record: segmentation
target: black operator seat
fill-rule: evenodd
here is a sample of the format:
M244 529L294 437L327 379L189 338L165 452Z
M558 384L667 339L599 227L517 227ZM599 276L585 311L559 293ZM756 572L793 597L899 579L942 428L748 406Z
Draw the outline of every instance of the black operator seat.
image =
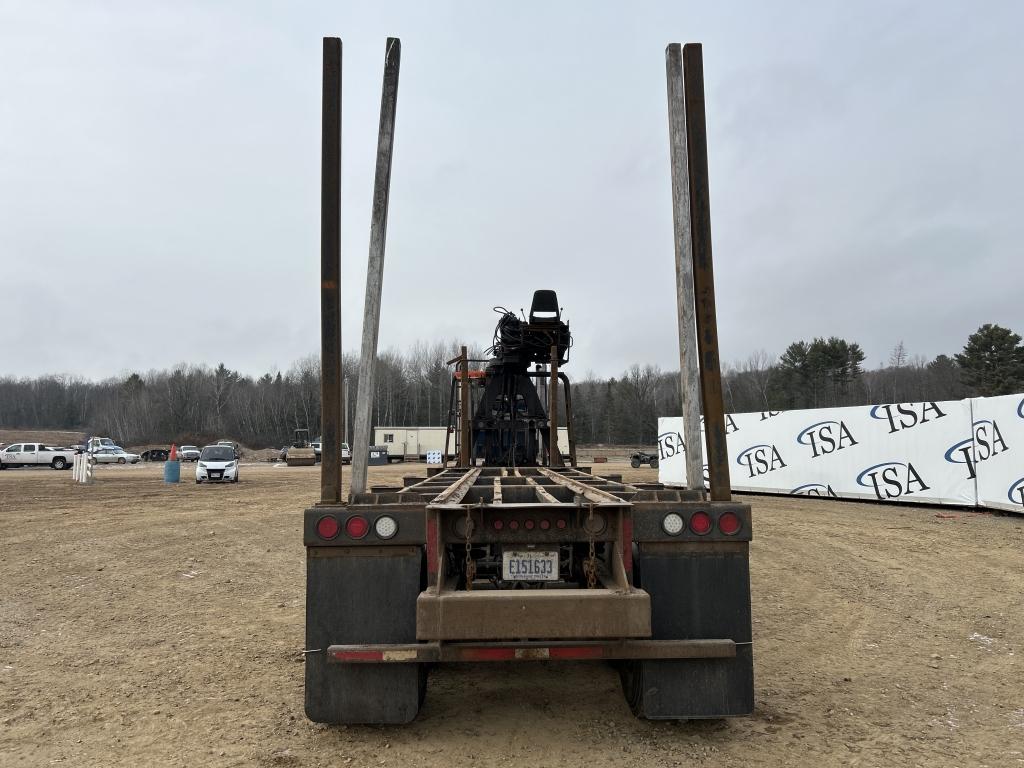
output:
M536 322L548 322L560 320L560 311L556 292L553 290L542 289L534 291L529 318L529 322L532 324Z

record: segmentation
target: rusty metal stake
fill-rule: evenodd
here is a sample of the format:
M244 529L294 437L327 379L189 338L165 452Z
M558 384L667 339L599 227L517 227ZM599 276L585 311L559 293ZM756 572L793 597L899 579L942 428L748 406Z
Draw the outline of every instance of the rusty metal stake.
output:
M701 386L710 479L710 499L716 501L730 501L731 492L717 328L712 253L709 182L702 54L701 44L688 44L683 47L683 70L685 94L688 171L692 252L693 258L697 337L701 367Z
M468 352L467 347L461 346L459 367L461 380L460 385L460 448L459 467L470 467L471 453L470 391Z
M548 467L563 467L564 465L558 444L558 376L559 357L557 345L552 345L550 353L549 406L549 456Z
M341 452L340 443L342 362L341 351L341 244L340 221L341 186L341 97L342 44L339 38L323 38L321 230L321 431L322 440L321 502L327 504L341 501Z

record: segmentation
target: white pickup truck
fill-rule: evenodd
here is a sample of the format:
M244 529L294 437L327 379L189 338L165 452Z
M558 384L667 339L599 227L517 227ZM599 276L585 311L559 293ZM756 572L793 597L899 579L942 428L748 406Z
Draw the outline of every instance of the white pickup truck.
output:
M62 470L71 468L76 451L72 449L51 447L38 443L15 443L0 449L0 469L6 469L10 467L37 466L49 466L56 470Z

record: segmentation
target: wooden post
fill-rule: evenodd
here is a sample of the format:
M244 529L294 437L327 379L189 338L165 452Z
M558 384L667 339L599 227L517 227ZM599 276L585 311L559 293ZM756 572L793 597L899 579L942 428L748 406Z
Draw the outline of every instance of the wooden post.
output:
M706 124L701 44L688 44L683 47L683 73L685 94L688 171L692 253L693 257L697 336L701 371L701 388L710 479L710 500L727 502L731 497L731 490L717 330L712 253Z
M472 438L470 408L470 390L468 352L467 347L462 345L459 364L460 376L459 394L460 406L460 429L459 466L465 468L470 466L471 456L471 444Z
M325 504L339 503L341 499L341 455L340 451L341 401L341 265L340 261L341 143L341 82L342 42L337 38L323 38L321 225L321 427L322 445L321 482L321 502Z
M700 423L701 406L698 351L695 320L695 309L686 139L685 110L681 49L680 44L670 44L666 50L666 60L674 233L682 409L686 463L687 487L703 491L703 450Z
M387 38L372 213L359 376L352 455L351 497L366 491L371 413L375 383L375 373L381 302L385 245L398 87L401 45L397 38Z

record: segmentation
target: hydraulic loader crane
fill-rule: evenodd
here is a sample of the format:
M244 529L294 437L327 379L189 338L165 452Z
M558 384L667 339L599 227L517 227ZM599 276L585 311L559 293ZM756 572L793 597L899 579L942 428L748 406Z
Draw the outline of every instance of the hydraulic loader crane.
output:
M340 447L340 40L324 40L322 251L323 462L320 501L305 510L303 535L307 553L305 708L308 718L323 723L405 723L416 717L425 694L429 668L438 663L555 660L614 661L621 671L623 694L636 716L659 719L713 718L749 714L754 707L748 551L752 530L751 506L731 501L714 304L701 46L668 46L667 59L681 340L692 330L697 342L684 355L695 370L686 437L691 460L701 447L690 439L699 396L706 424L708 489L700 472L688 473L688 489L624 480L621 474L595 475L570 453L567 467L556 443L560 413L572 427L571 389L563 371L572 339L553 290L536 291L528 318L502 312L483 374L471 375L465 347L456 362L458 460L393 486L366 486L356 466L349 498L342 498ZM371 242L371 264L382 257L400 45L388 39ZM376 360L372 312L379 311L379 271L368 283L359 398L370 397L361 377ZM358 420L353 462L366 461L358 446ZM546 403L537 395L546 384Z

